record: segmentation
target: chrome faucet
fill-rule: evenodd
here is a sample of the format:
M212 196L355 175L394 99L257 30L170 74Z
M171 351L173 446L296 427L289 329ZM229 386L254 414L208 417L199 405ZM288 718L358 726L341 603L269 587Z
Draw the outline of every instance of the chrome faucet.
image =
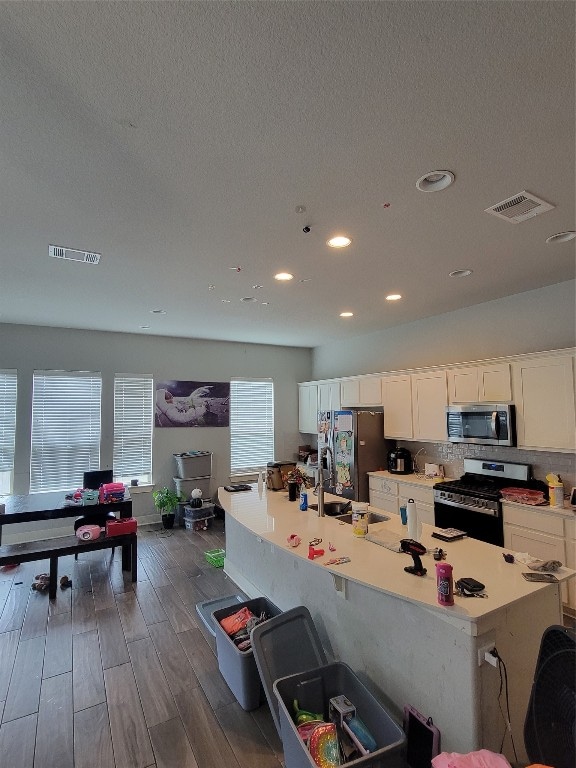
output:
M332 449L327 446L321 449L318 467L318 483L316 488L318 499L318 516L322 517L325 516L324 507L324 474L323 461L324 457L329 456L328 468L330 473L328 478L331 485L333 484L334 478L333 472L334 464L334 459Z

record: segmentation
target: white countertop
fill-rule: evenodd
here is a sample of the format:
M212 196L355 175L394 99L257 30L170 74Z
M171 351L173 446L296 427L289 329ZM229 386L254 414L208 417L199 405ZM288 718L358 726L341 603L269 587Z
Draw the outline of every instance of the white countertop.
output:
M308 558L308 542L321 537L325 555L312 561L316 567L325 568L343 578L358 582L378 590L424 606L464 622L474 622L537 591L546 589L551 585L526 582L521 574L529 568L519 563L507 564L502 557L504 549L469 538L450 543L431 538L434 526L423 524L421 543L429 549L440 547L447 553L446 562L453 566L454 581L462 577L472 577L485 584L488 598L455 598L455 605L451 607L439 606L437 602L435 563L431 554L422 555L422 561L428 572L423 578L404 572L404 567L413 563L410 555L391 551L375 543L354 536L351 524L344 524L331 517L319 518L314 510L300 511L298 502L289 502L286 491L275 492L264 489L261 496L255 485L252 491L228 493L221 487L218 492L219 501L227 513L257 536L290 552L297 558ZM390 521L370 525L369 532L393 541L407 537L407 530L397 515L391 515ZM576 575L576 571L563 567L555 574L561 582ZM351 563L326 566L328 560L341 556L351 557ZM287 540L292 533L301 536L302 543L296 548L289 547ZM418 484L435 481L414 475L410 477ZM326 500L342 500L326 493ZM309 492L309 504L317 499ZM329 552L329 542L336 548ZM376 473L396 478L387 473Z
M368 476L378 477L404 484L415 485L432 489L436 483L451 479L437 477L429 478L422 474L399 474L381 470L383 471L368 472Z

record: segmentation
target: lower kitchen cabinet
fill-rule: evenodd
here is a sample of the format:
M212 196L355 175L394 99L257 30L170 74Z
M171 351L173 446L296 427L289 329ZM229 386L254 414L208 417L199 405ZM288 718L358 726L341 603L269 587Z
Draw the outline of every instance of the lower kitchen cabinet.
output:
M389 513L395 514L399 514L398 503L398 484L380 476L376 476L369 474L369 504L374 507Z
M537 510L529 507L503 503L504 541L505 547L513 552L524 553L543 560L558 560L568 567L575 567L567 561L567 552L565 530L565 519L560 515L543 509ZM573 590L571 594L567 585L562 585L562 602L575 609Z
M433 487L413 483L414 476L411 476L412 482L400 479L392 480L380 473L369 473L369 500L370 505L389 513L398 514L401 506L405 506L410 498L414 500L419 520L424 523L434 525Z
M414 499L418 520L423 523L434 525L434 510L433 489L401 483L399 486L399 493L398 506L406 506L409 499Z

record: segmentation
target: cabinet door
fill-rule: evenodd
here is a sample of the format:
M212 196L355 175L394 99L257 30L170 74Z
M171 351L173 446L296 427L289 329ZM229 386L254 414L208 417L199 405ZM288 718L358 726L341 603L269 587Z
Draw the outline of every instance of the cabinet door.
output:
M299 384L299 432L307 434L317 434L317 429L318 393L318 389L317 385Z
M413 421L414 425L413 432L413 438L430 441L446 441L447 437L446 430L446 419L445 410L447 403L447 394L446 371L441 371L417 374L412 374L412 391Z
M382 401L384 413L384 436L391 438L413 438L413 426L411 381L409 375L400 375L398 376L390 376L382 378Z
M563 356L544 358L515 362L513 367L514 398L517 408L517 435L519 447L546 449L564 451L573 451L576 447L576 429L573 354Z
M360 405L359 379L353 380L345 380L341 382L341 402L342 408L346 408L348 406L356 406Z
M511 402L512 398L510 367L510 363L503 363L490 366L483 366L478 369L479 378L478 385L480 402L503 403Z
M505 547L516 552L528 552L531 556L544 560L558 560L563 563L566 563L565 550L565 544L564 539L528 529L514 526L509 526L505 524L504 531Z
M382 397L381 378L377 376L372 376L360 379L359 386L359 393L360 405L375 405L379 406L382 405Z
M329 411L339 410L341 408L340 387L340 382L329 382L329 383L318 384L318 410Z
M448 386L450 403L471 403L478 402L479 395L478 384L478 369L473 367L459 368L448 371Z

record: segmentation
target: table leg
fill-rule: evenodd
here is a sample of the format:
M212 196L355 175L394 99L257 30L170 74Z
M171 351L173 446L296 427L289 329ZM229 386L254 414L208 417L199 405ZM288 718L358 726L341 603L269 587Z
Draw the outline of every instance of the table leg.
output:
M138 537L134 536L131 546L131 555L132 577L132 582L137 582L137 538Z
M57 587L58 569L58 556L51 556L50 559L49 591L49 599L52 600L56 598Z

